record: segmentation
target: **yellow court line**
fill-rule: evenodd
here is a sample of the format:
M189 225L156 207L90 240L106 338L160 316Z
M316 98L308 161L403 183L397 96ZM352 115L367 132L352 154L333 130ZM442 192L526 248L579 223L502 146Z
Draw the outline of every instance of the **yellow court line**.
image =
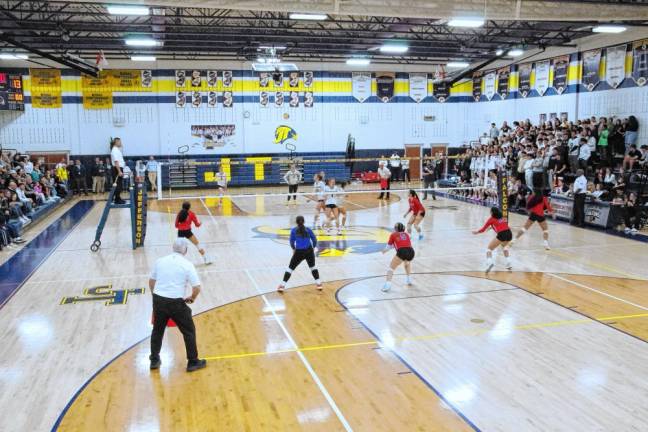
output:
M237 359L289 353L319 351L382 344L377 340L365 341L337 344L320 345L300 348L271 351L231 354L204 357L204 359L212 361L216 360ZM528 324L515 326L514 325L513 330L528 330L558 327L570 325L587 324L596 322L617 321L648 317L648 313L623 315L595 318L587 318ZM402 342L440 339L448 337L473 336L479 336L490 332L495 329L492 327L485 329L470 329L452 332L442 332L419 336L410 336L395 338L393 342Z
M555 251L557 250L553 249L547 252L552 254L557 255L563 258L568 258L573 261L579 262L588 266L613 273L632 279L645 280L645 277L625 272L626 271L619 270L614 267L584 259L574 254L563 252Z

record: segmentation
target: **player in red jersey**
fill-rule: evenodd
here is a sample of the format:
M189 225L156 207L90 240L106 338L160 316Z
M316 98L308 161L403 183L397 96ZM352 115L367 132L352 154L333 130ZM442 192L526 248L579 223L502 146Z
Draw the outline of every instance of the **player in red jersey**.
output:
M513 236L506 219L504 219L502 213L498 207L492 207L490 211L491 217L486 222L482 228L473 232L473 234L479 234L485 232L490 226L496 232L496 236L489 244L486 253L487 257L487 261L486 274L493 268L494 264L492 253L497 247L502 246L506 260L506 267L509 271L512 267L510 260L509 244L512 240Z
M400 264L404 264L406 275L406 281L407 285L413 285L410 278L411 268L411 262L415 255L414 249L412 247L410 237L405 231L405 226L399 222L394 226L394 231L390 236L386 248L381 252L384 254L392 247L396 250L396 254L393 258L388 269L385 283L382 289L383 293L389 291L391 287L391 281L395 270Z
M543 231L543 242L546 250L550 250L548 239L549 237L548 225L546 221L545 210L555 218L555 213L553 208L551 207L549 199L541 193L534 192L527 201L526 206L529 216L524 225L517 234L515 238L511 243L511 246L518 239L532 226L534 222L538 222Z
M407 223L407 231L410 235L412 232L412 224L418 233L418 239L421 240L423 239L423 235L421 229L419 225L425 216L425 209L419 199L418 195L414 190L410 190L408 199L409 207L408 211L404 214L403 218L405 219L409 213L413 213Z
M177 215L175 222L175 226L178 231L178 237L188 238L197 248L202 257L205 264L211 264L212 262L204 250L200 245L198 240L192 232L192 222L196 227L200 227L201 225L196 215L190 210L191 206L190 202L186 201L182 203L182 209Z

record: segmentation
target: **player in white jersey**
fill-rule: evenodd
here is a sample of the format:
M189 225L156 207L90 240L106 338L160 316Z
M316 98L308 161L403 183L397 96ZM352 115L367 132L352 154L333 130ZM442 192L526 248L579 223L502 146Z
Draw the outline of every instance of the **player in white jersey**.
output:
M335 178L329 178L326 187L325 185L324 192L326 193L325 204L325 210L327 218L326 224L327 228L332 228L332 221L335 220L335 224L337 229L337 233L341 234L339 219L338 194L342 190L335 184Z
M314 223L313 224L314 228L321 227L319 223L319 216L320 212L324 211L325 207L325 196L324 191L325 185L320 174L316 174L314 177L313 191L315 195L316 204L315 207Z
M341 223L340 225L343 230L347 228L346 224L347 218L347 212L345 204L345 199L347 195L342 193L337 196L338 198L338 209L341 216ZM345 192L346 182L341 182L339 188L341 192Z

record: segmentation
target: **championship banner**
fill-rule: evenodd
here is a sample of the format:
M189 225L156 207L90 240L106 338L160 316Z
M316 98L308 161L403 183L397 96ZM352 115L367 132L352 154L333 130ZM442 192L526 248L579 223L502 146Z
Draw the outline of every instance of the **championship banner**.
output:
M303 74L303 86L307 88L308 88L312 87L313 83L314 75L312 71L305 71Z
M284 77L282 72L276 72L272 74L273 83L275 88L283 88L284 84Z
M233 79L233 73L231 70L227 70L222 72L222 79L223 87L228 88L232 87Z
M558 94L562 94L567 88L567 78L570 61L570 55L564 55L553 59L553 86Z
M314 104L314 93L311 91L306 91L304 94L304 107L308 108L312 108Z
M269 85L271 78L270 74L266 72L260 72L258 76L259 78L259 86L263 88L267 88Z
M596 49L583 52L582 59L582 83L588 91L592 91L597 86L600 81L600 77L599 72L601 56L601 49Z
M110 81L110 85L113 91L120 92L131 92L150 91L150 87L144 87L142 81L142 74L140 70L109 70L108 74Z
M179 108L184 108L186 104L187 99L187 95L185 91L179 91L177 92L176 93L176 107Z
M289 87L294 88L300 87L299 86L300 72L290 72L288 78Z
M147 89L152 87L152 79L153 79L151 70L141 70L141 85L143 88L147 88Z
M282 91L278 91L276 92L275 93L275 99L274 97L275 103L275 107L279 108L283 106L284 102L284 95Z
M289 95L289 105L292 109L293 108L299 107L299 93L296 91L291 91Z
M385 103L389 101L394 95L394 91L395 73L389 72L378 72L376 78L377 91L377 95L380 100Z
M442 103L446 102L450 95L450 87L447 82L437 82L433 84L433 95L438 101L438 102Z
M357 99L361 103L362 103L371 96L372 77L370 72L352 72L352 93L353 97Z
M482 86L483 72L475 72L473 73L472 82L472 95L474 100L478 102L481 98L482 94L482 90L481 88Z
M259 100L260 106L264 108L268 106L269 104L269 93L265 91L261 91L259 95Z
M200 92L198 91L193 91L192 94L192 107L194 108L198 108L201 106L202 102L202 97Z
M632 77L635 82L638 86L644 86L648 80L648 39L633 42L633 54Z
M497 188L499 207L502 213L504 219L508 220L509 216L508 199L509 192L508 187L508 177L507 172L503 170L498 172L497 177Z
M191 75L190 83L191 87L200 87L202 83L202 71L200 70L192 70Z
M495 72L491 71L485 75L483 79L484 83L484 94L490 102L496 93L496 84L497 76Z
M30 69L32 108L62 108L61 71L56 69Z
M218 79L218 71L214 70L209 70L208 69L206 78L208 88L213 88L217 87Z
M81 86L82 90L104 90L106 91L111 90L111 78L108 71L100 71L97 77L93 77L85 74L81 74Z
M502 68L497 70L498 82L498 86L497 91L501 98L504 99L508 96L509 88L510 66L506 66L508 67Z
M210 108L214 108L217 106L218 102L217 93L214 91L209 91L208 95L207 106Z
M613 88L617 88L622 83L625 78L625 63L627 47L626 44L606 48L606 82Z
M519 82L518 91L524 99L530 94L531 90L531 81L532 63L526 63L518 66L518 70Z
M535 82L534 87L537 92L540 96L544 95L550 86L550 60L543 61L535 62Z
M89 89L83 91L83 105L84 109L94 110L95 109L111 109L113 105L112 91L103 89Z
M185 88L186 84L186 71L184 70L175 70L175 75L176 87L179 88Z
M409 96L418 104L428 96L428 80L427 73L409 73Z
M229 108L233 107L233 92L228 90L223 92L223 107L225 108Z

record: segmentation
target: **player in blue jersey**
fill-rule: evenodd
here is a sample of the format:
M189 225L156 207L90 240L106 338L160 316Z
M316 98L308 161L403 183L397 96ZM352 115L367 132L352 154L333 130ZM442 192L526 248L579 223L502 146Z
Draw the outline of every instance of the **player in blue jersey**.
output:
M292 228L290 236L290 245L294 252L288 267L284 274L283 280L278 287L278 292L283 293L286 285L292 273L302 261L306 260L317 285L317 290L322 290L322 284L319 277L319 272L315 265L315 249L317 245L317 238L310 228L304 227L304 216L296 216L296 222L297 226Z

